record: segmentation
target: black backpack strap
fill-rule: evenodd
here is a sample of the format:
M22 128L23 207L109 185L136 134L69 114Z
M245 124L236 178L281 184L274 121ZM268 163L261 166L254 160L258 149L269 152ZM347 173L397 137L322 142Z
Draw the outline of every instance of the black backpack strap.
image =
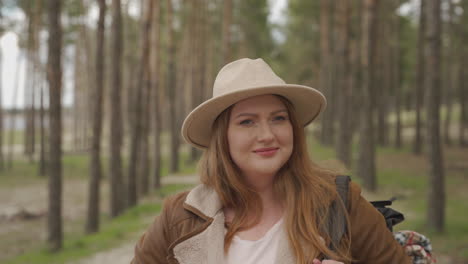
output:
M338 201L335 200L332 204L328 215L327 230L331 240L330 249L334 250L334 245L338 245L341 239L347 230L346 219L345 212L341 208ZM348 176L339 175L335 179L337 191L339 196L346 208L348 208L348 196L349 184L352 179Z

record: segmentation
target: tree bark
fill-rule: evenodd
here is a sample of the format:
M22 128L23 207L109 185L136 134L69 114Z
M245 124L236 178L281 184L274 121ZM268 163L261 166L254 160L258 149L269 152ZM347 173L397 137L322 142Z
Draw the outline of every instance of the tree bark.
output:
M46 137L45 116L44 97L46 87L42 84L40 87L40 125L40 147L39 168L39 175L42 176L46 176L47 170L46 146Z
M373 85L372 81L374 73L374 64L376 29L376 13L378 9L378 0L364 0L364 11L362 25L362 40L361 61L363 96L363 108L361 113L360 132L360 141L359 158L357 168L357 173L363 180L363 187L370 191L375 191L377 187L375 160L374 124L373 113L374 110L371 102L375 99L372 98L373 92Z
M421 154L422 150L423 135L422 132L422 122L421 111L423 104L424 91L423 89L425 65L424 50L425 41L424 40L424 34L426 26L426 15L424 11L427 1L420 1L420 16L419 20L418 43L418 53L417 74L417 81L415 95L415 101L416 121L415 134L413 146L413 154Z
M321 65L320 70L320 87L329 102L333 101L334 94L333 93L333 88L331 84L331 75L332 71L331 62L331 53L330 36L332 27L330 26L331 8L331 2L327 0L321 0L320 5L320 62ZM322 129L321 134L321 140L322 144L329 145L333 144L334 132L333 126L334 118L334 114L333 107L329 107L324 113L321 122Z
M148 62L145 72L144 80L143 85L143 98L142 105L143 109L141 119L142 117L141 138L141 148L140 152L141 152L140 164L138 170L139 188L137 188L137 199L139 195L143 196L149 193L150 187L149 182L150 166L149 141L150 119L151 106L150 102L151 96L151 83L149 73L150 70ZM149 55L153 52L152 49L148 55L148 59L150 59L151 55ZM149 38L151 37L151 33L148 31Z
M443 89L444 94L442 95L445 100L445 105L446 109L442 133L445 145L451 145L450 129L451 125L453 104L453 100L456 75L453 73L456 73L456 61L455 54L456 48L453 40L456 36L454 33L455 22L454 24L455 6L453 0L449 0L449 17L444 29L446 37L445 40L445 48L443 44L442 47L443 68L444 76L443 74L444 91Z
M389 65L386 59L388 48L387 41L388 43L388 5L389 1L383 1L377 9L376 14L380 19L376 19L376 33L375 40L376 38L375 51L375 69L373 74L371 77L371 82L373 86L372 93L375 98L374 107L376 111L376 116L377 120L376 125L376 143L381 146L385 146L387 142L386 141L387 132L386 127L386 117L389 85L388 75Z
M149 62L150 46L150 37L153 7L154 1L147 1L147 5L145 9L145 16L142 25L142 35L141 47L142 45L140 60L140 66L137 81L135 99L133 106L133 111L132 116L133 122L130 146L130 155L128 177L128 206L133 208L137 203L137 166L139 161L140 147L141 140L143 127L143 114L144 104L142 96L143 96L143 90L146 86L145 79L145 73L147 70Z
M158 190L161 186L160 178L161 176L161 145L160 139L161 123L161 117L160 110L161 112L160 101L160 75L161 77L160 68L160 33L161 1L157 0L154 4L154 8L152 40L151 65L151 77L153 105L153 120L154 140L153 151L154 149L153 158L153 164L154 168L153 173L153 188Z
M18 53L17 58L17 63L15 71L15 75L14 88L12 100L13 106L11 112L11 116L10 127L11 129L8 138L9 145L8 156L8 164L7 166L10 170L13 166L13 155L15 144L15 135L17 124L16 120L19 118L18 111L18 102L17 104L18 99L19 81L19 76L21 67L21 62L22 62L20 53Z
M468 48L464 46L462 53L462 59L460 63L459 80L459 91L460 113L458 137L458 141L460 146L464 147L468 146L468 143L466 137L466 131L468 127L468 105L467 107L468 99L468 72L465 67L468 67L467 59L468 61ZM465 40L468 36L468 33L465 33Z
M33 125L31 121L34 120L31 117L33 113L32 111L34 107L33 90L34 90L35 82L34 48L35 36L35 12L33 9L33 4L29 3L26 9L26 14L28 23L27 32L27 43L26 58L27 56L26 74L31 78L27 78L24 83L24 99L25 105L24 110L25 122L24 145L24 153L32 162L33 156L33 136L34 134L32 125Z
M223 13L222 36L222 58L223 66L232 60L231 36L231 32L232 16L233 10L232 6L233 4L233 0L223 0Z
M349 169L351 165L351 144L352 138L350 98L352 97L351 84L351 80L350 53L349 49L351 24L351 2L348 0L341 0L337 5L336 17L338 38L337 57L337 74L338 86L341 90L337 98L338 104L339 127L336 148L337 156Z
M62 219L62 165L61 161L62 153L62 139L61 100L62 78L61 60L62 44L62 32L60 19L61 11L61 0L50 0L48 3L48 25L49 29L48 50L48 57L47 76L50 90L49 94L50 106L50 153L49 160L50 164L49 177L48 230L48 243L50 251L57 251L61 249L63 242Z
M178 128L178 119L176 105L176 89L177 85L176 80L176 52L175 31L173 23L173 11L172 0L167 0L167 14L168 40L167 38L168 52L167 54L168 58L168 79L167 86L169 97L170 119L170 130L171 138L170 151L171 155L169 172L173 173L179 171L179 158L180 132Z
M395 139L394 143L396 148L401 148L402 144L402 133L401 110L402 91L401 82L401 67L402 69L401 60L401 50L400 41L401 43L400 34L400 18L398 14L393 14L393 28L394 28L392 36L393 36L393 41L392 50L393 54L392 56L393 60L392 69L392 75L393 85L395 93L395 113L396 117L395 132ZM398 7L401 3L401 1L398 1Z
M3 68L2 61L3 63L2 52L0 48L0 171L3 171L5 166L4 157L3 145L4 133L4 129L3 125L4 121L3 108L2 100L3 96L2 77ZM0 14L0 18L1 20L1 16Z
M105 27L106 5L105 0L99 0L99 16L97 24L96 41L96 53L95 62L96 68L94 93L91 99L94 99L93 106L92 124L93 128L91 151L90 170L89 192L88 203L88 208L86 228L86 233L93 233L99 231L100 199L100 184L102 171L101 164L101 143L103 108L104 73L105 68L104 63L105 53L104 49L105 45Z
M123 140L123 136L121 100L121 78L123 42L122 31L121 0L112 0L112 36L111 47L112 53L111 60L111 75L110 104L111 110L110 133L110 162L109 166L110 182L110 189L111 200L110 198L111 217L115 217L121 214L125 208L124 191L122 172L122 164L121 149Z
M427 220L429 226L439 232L444 231L445 219L445 186L443 162L443 158L440 135L440 90L441 78L440 74L441 52L441 4L440 0L426 0L427 8L425 9L427 20L427 26L425 34L425 45L424 54L426 63L424 85L427 90L426 98L427 134L427 144L428 148L427 157L430 165Z

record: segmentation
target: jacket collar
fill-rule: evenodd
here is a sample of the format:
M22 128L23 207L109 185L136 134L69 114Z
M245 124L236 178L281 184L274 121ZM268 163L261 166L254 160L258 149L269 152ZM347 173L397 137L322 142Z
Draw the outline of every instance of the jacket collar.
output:
M180 264L198 263L201 264L217 264L224 263L224 243L225 229L224 227L225 219L220 198L215 190L205 185L199 185L189 192L185 201L185 207L194 213L203 218L211 221L208 227L201 232L181 242L174 247L174 256ZM281 241L278 250L275 264L292 264L297 262L289 245L287 237L284 237Z
M222 209L222 204L220 199L218 195L214 189L207 186L203 184L197 186L189 192L185 201L185 204L191 207L196 209L200 212L205 216L210 218L214 218L217 213Z

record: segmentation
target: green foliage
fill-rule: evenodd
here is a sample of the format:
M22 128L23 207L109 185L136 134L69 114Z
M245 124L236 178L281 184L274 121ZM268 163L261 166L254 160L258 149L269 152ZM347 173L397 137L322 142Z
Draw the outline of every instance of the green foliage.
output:
M318 72L313 72L313 64L318 65L319 59L319 37L320 33L319 20L319 1L299 0L291 0L288 5L287 14L287 22L282 31L285 37L285 42L280 45L277 56L275 58L279 75L284 77L287 81L298 83L307 84L317 76Z
M247 57L260 57L267 59L271 56L271 52L273 47L273 42L271 34L271 27L268 22L269 6L267 0L252 0L248 1L234 1L235 10L234 17L236 17L243 34L242 38L243 38L247 47Z

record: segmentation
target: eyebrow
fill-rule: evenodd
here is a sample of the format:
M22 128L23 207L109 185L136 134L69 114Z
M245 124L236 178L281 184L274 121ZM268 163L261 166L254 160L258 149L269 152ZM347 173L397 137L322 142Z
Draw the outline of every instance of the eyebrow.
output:
M234 117L237 118L244 116L257 116L257 114L251 113L241 113ZM274 115L278 113L283 112L287 113L289 112L285 109L279 109L281 110L277 110L270 113L270 115Z

